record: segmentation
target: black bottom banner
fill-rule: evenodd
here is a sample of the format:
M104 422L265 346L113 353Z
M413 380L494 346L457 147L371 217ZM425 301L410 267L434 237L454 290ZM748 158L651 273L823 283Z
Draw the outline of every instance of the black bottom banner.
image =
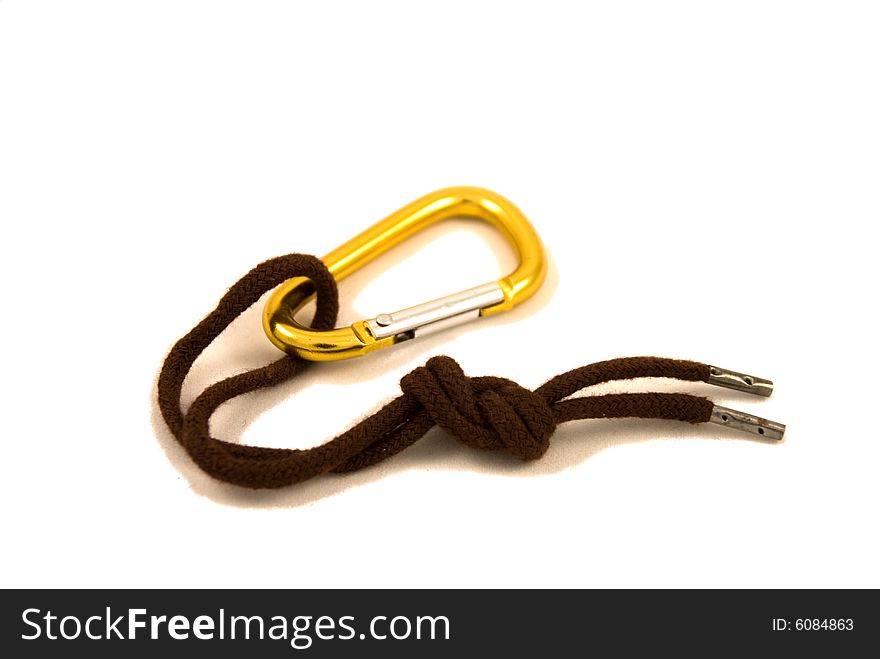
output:
M2 590L2 640L3 656L87 656L91 657L186 656L202 651L214 656L313 657L380 654L384 657L443 656L472 649L520 654L530 652L619 654L654 649L681 655L711 656L737 649L758 652L809 651L830 656L855 656L876 647L879 611L877 591L809 590L623 590L478 590Z

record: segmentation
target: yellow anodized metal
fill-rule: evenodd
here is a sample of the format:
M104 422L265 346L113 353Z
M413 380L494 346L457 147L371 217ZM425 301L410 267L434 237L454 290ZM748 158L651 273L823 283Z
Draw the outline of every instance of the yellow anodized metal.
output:
M508 310L533 295L543 282L546 272L546 262L541 241L531 224L516 206L500 195L482 188L460 186L435 191L398 210L322 258L335 280L340 281L413 234L441 220L456 217L472 218L489 222L505 235L517 254L519 264L513 273L494 282L392 314L381 314L374 319L358 321L347 327L324 331L309 329L295 320L295 315L314 294L313 286L304 278L293 278L281 285L268 300L263 313L263 326L270 340L282 350L312 361L340 360L359 356L422 334L473 318Z

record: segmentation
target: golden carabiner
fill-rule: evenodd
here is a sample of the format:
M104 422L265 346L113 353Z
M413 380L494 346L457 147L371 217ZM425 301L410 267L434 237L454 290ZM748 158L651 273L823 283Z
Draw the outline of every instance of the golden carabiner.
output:
M372 319L355 322L349 327L323 331L308 329L293 318L315 292L307 279L301 277L288 280L273 293L264 308L263 325L269 339L280 349L308 360L327 361L351 358L474 318L508 310L533 295L543 282L546 272L546 262L541 241L526 217L507 199L491 191L475 187L452 187L433 192L405 206L331 252L322 259L336 280L340 281L411 235L441 220L456 217L467 217L486 221L498 228L513 246L519 260L518 266L512 274L496 281L394 313L383 313Z

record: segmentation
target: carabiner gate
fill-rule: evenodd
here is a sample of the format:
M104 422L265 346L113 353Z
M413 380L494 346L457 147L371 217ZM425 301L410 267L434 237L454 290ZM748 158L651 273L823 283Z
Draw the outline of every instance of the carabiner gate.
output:
M264 308L263 325L269 339L280 349L308 360L326 361L352 358L479 317L508 310L532 296L543 282L546 272L546 262L541 241L528 220L509 200L489 190L473 187L453 187L436 191L417 200L397 211L339 247L322 259L336 280L340 281L413 234L441 220L456 217L469 217L489 222L506 235L520 261L515 271L502 279L396 312L380 314L374 318L355 322L349 327L323 331L309 329L296 321L294 316L313 296L313 286L303 277L289 279L273 293Z

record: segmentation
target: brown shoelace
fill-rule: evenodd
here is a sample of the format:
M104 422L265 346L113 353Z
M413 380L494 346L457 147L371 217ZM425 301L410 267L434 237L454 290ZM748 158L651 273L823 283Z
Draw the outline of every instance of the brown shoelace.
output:
M583 388L610 381L647 377L659 377L690 381L708 381L711 366L695 362L651 357L615 359L584 366L554 377L533 392L501 377L467 377L455 360L445 356L435 357L402 378L400 395L334 439L308 450L268 448L237 444L214 438L209 433L209 418L222 403L242 394L281 383L299 375L309 362L289 355L268 365L217 382L203 391L185 413L181 410L181 391L185 377L200 354L231 322L266 293L289 278L309 277L317 291L317 307L312 325L316 330L334 327L338 311L338 294L335 280L318 258L295 254L270 259L253 269L231 287L211 313L174 345L163 364L158 381L158 400L161 413L175 438L203 470L217 479L249 488L281 488L328 472L345 473L378 463L412 445L436 424L468 446L483 449L504 449L522 460L538 459L545 453L557 424L580 419L635 417L700 423L710 421L714 404L706 398L676 393L629 393L567 398Z

